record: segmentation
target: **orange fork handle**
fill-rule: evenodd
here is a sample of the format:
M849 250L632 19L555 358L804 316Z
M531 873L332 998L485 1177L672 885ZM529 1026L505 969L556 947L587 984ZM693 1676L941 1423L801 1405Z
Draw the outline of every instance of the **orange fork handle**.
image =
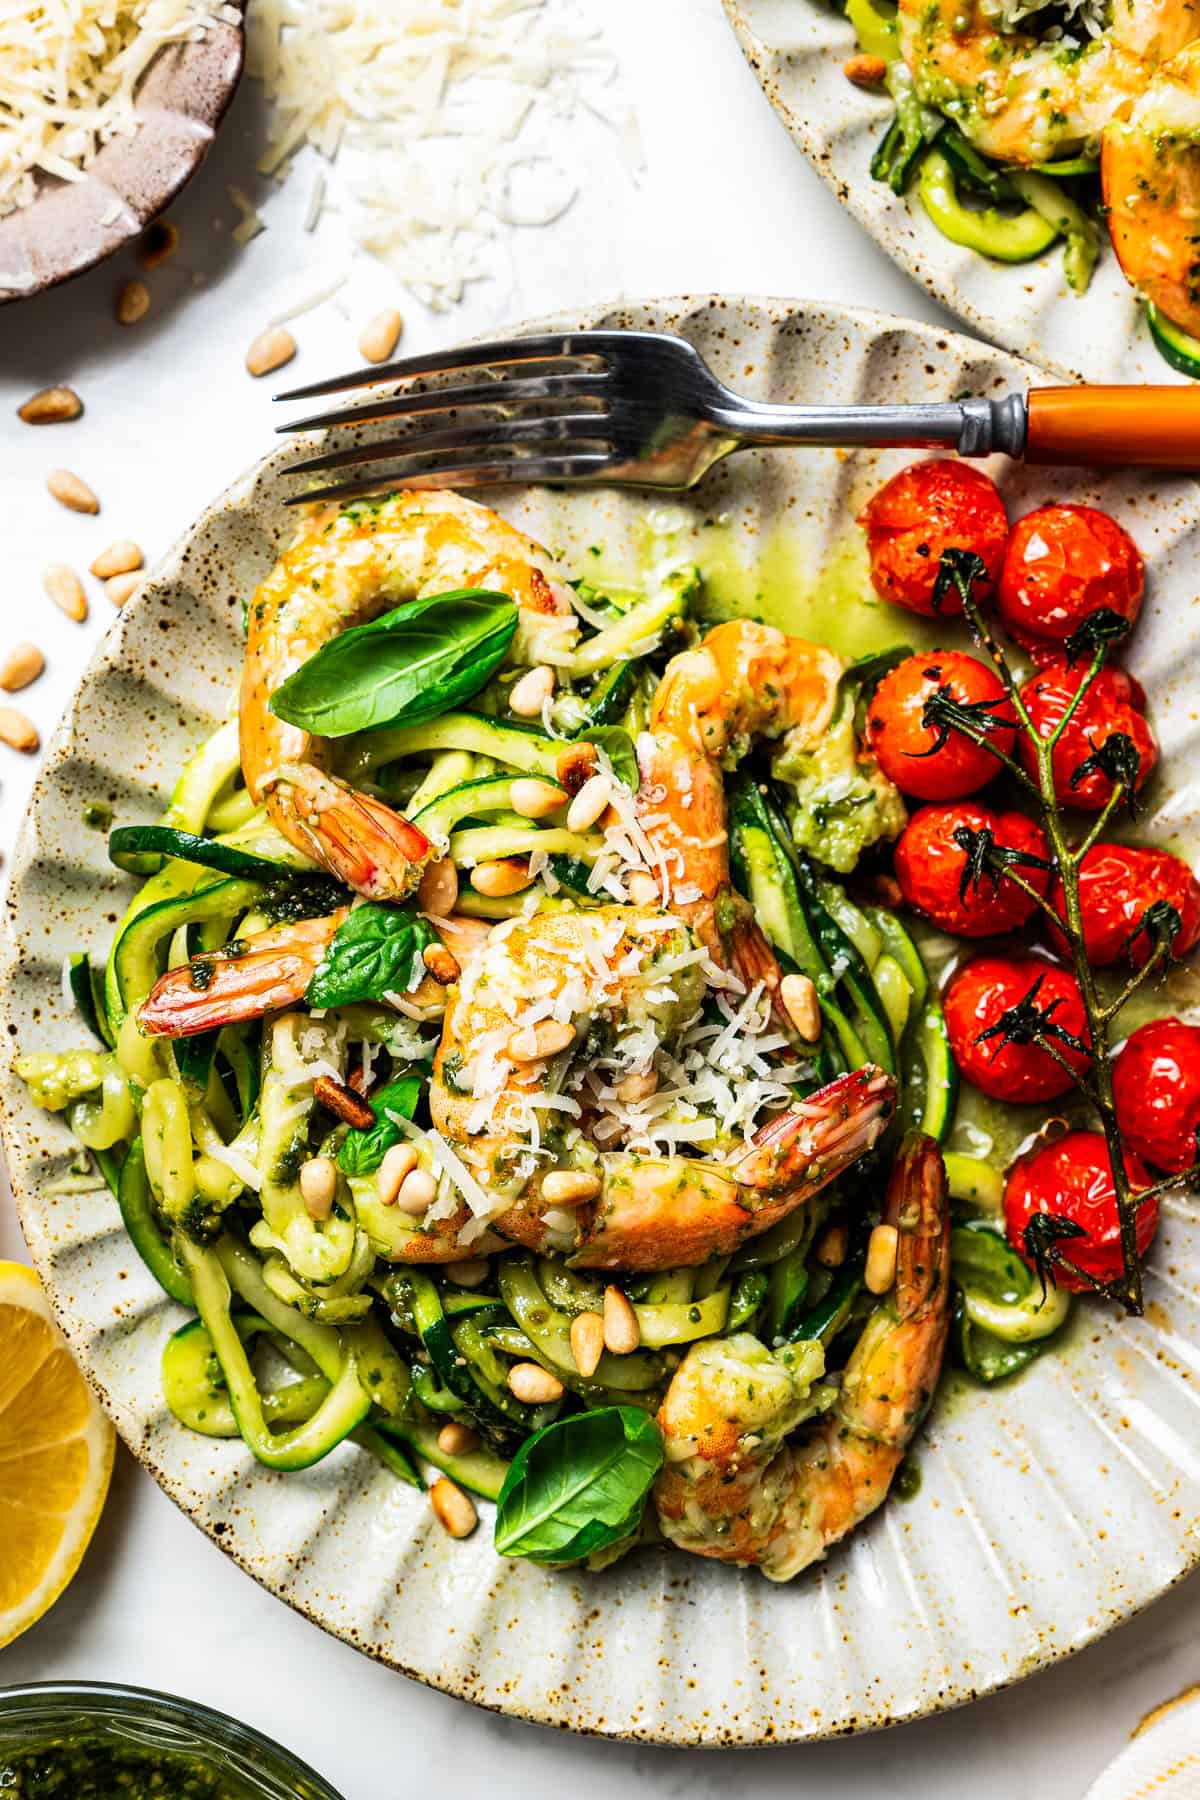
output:
M1025 460L1030 464L1154 467L1200 472L1200 387L1168 386L1082 386L1034 389L1028 393Z

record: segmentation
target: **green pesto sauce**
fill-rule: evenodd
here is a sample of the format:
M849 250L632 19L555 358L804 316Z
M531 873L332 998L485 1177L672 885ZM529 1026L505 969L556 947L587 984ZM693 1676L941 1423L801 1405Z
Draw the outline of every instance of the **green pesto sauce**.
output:
M914 1456L910 1454L901 1463L893 1480L891 1492L899 1501L911 1501L918 1495L922 1484L922 1473L918 1462Z
M41 1746L0 1753L0 1795L6 1800L252 1800L251 1790L212 1766L189 1755L118 1742L105 1736L51 1739Z

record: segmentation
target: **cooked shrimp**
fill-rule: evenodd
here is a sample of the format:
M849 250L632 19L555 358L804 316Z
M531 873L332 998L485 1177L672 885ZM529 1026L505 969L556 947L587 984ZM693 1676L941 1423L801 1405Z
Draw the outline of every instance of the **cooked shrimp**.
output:
M884 1129L895 1094L891 1079L870 1065L781 1110L751 1138L722 1139L715 1129L712 1159L603 1151L586 1130L589 1095L572 1076L574 1064L616 1059L635 1071L647 1071L657 1048L697 1017L706 989L707 955L688 924L653 907L605 906L586 911L545 914L494 935L450 997L429 1095L433 1123L484 1188L512 1198L512 1206L490 1222L503 1236L533 1248L568 1251L575 1266L647 1270L697 1265L775 1224L871 1147Z
M1109 229L1116 255L1129 282L1181 330L1200 337L1200 43L1193 43L1160 69L1124 121L1108 125L1102 142L1101 172Z
M920 100L946 114L982 153L1013 165L1032 166L1095 148L1110 121L1126 116L1159 66L1200 35L1200 9L1194 0L1125 0L1111 8L1109 23L1096 35L1089 35L1083 18L1075 29L1080 43L1041 37L1019 25L1005 30L1002 10L987 0L900 0L898 20L901 50Z
M452 493L401 492L347 506L326 523L315 519L276 565L251 599L240 717L241 758L246 785L255 803L262 803L288 840L355 891L375 899L401 898L411 890L434 851L422 833L382 801L353 791L328 772L325 746L270 712L270 698L288 676L334 635L415 598L474 586L507 592L526 613L571 616L569 590L555 577L548 554L491 510Z
M889 1184L885 1217L900 1233L895 1287L873 1311L843 1373L838 1401L809 1437L793 1445L785 1439L822 1398L811 1391L824 1370L818 1346L801 1342L773 1354L749 1334L702 1342L690 1349L670 1383L659 1417L667 1459L656 1488L657 1513L664 1535L684 1550L738 1565L757 1565L772 1579L787 1580L815 1561L878 1507L931 1401L940 1373L948 1330L949 1218L944 1166L934 1141L914 1132L903 1144Z
M696 648L681 653L669 663L655 695L648 729L638 740L640 779L638 806L645 830L660 854L665 905L692 925L716 961L735 968L749 986L760 979L773 988L778 985L778 965L748 907L731 889L723 769L736 767L756 739L788 738L788 746L800 752L814 748L828 729L835 710L844 661L828 649L755 622L740 620L716 626Z
M156 983L138 1013L140 1028L148 1035L178 1038L254 1019L301 1003L331 940L349 913L345 907L323 917L284 924L249 936L218 951L198 955L189 962L169 969ZM487 922L457 916L436 921L439 937L460 963L478 950L491 929ZM415 1005L433 1008L444 1003L444 988L429 976L410 997Z

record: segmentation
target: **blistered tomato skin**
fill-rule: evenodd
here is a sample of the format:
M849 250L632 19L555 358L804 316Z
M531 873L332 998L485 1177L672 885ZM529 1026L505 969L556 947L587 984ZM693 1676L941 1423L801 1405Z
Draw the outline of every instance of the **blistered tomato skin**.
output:
M1114 1095L1121 1134L1128 1145L1149 1164L1167 1173L1181 1173L1200 1159L1196 1135L1200 1127L1200 1029L1173 1018L1164 1018L1145 1024L1132 1034L1115 1061L1113 1073Z
M997 812L968 800L922 807L913 816L896 846L894 870L905 901L948 933L969 937L997 935L1023 926L1038 903L1002 873L996 880L988 872L961 897L959 892L967 854L954 838L955 829L964 826L975 832L989 828L996 844L1045 859L1048 854L1045 837L1038 826L1019 812ZM1037 893L1045 893L1050 877L1049 869L1025 866L1018 873Z
M1154 940L1138 926L1148 907L1160 900L1174 907L1182 923L1170 949L1173 958L1183 958L1200 940L1200 883L1186 863L1169 852L1101 843L1084 855L1079 874L1080 900L1086 953L1093 967L1106 967L1126 960L1140 968L1151 952ZM1057 913L1065 921L1065 903L1060 883L1056 882L1049 898ZM1066 938L1050 928L1051 937L1061 952L1067 951Z
M1005 1188L1004 1209L1007 1238L1012 1248L1025 1257L1024 1232L1034 1214L1043 1213L1081 1225L1086 1236L1060 1240L1061 1252L1079 1267L1105 1282L1119 1276L1122 1269L1119 1221L1108 1149L1102 1133L1073 1131L1019 1159L1010 1172ZM1136 1234L1138 1257L1144 1257L1157 1230L1159 1215L1157 1197L1152 1197L1138 1208ZM1134 1190L1150 1185L1151 1177L1136 1153L1127 1147L1124 1154L1127 1176ZM1074 1293L1088 1290L1087 1280L1058 1266L1054 1273L1058 1286Z
M1143 712L1145 701L1140 686L1122 669L1106 665L1094 679L1072 714L1052 754L1055 783L1061 804L1085 811L1100 811L1113 793L1113 782L1102 770L1093 768L1072 785L1077 771L1111 735L1122 734L1133 742L1139 755L1135 791L1141 788L1157 762L1158 745ZM1086 664L1069 667L1065 660L1054 660L1025 683L1020 693L1040 738L1050 738L1066 714L1086 674ZM1033 779L1037 779L1037 755L1026 734L1017 741L1020 760Z
M995 755L955 729L923 720L931 701L940 692L961 705L985 707L982 717L1006 722L1007 729L992 729L988 739L1003 751L1012 754L1016 714L997 674L976 658L959 651L939 650L909 657L888 674L877 687L868 710L866 734L868 745L884 772L905 795L926 800L947 800L969 796L994 777L999 767Z
M938 609L933 606L933 590L943 550L954 546L980 555L987 569L987 583L978 582L973 593L978 602L990 597L999 578L1009 531L1001 495L987 476L969 464L945 459L912 463L886 483L869 502L857 520L866 530L873 585L881 598L904 609L927 616L962 614L961 601L952 586Z
M1135 623L1145 594L1143 558L1129 534L1105 512L1083 505L1055 504L1040 508L1019 520L1011 533L999 585L999 610L1006 627L1018 641L1028 644L1063 643L1091 613L1106 608Z
M1048 1101L1071 1091L1073 1083L1069 1072L1038 1044L979 1038L1038 987L1033 1005L1064 1032L1087 1043L1091 1039L1079 986L1071 972L1040 959L976 956L955 974L944 993L944 1012L952 1051L963 1077L988 1097L1010 1103ZM1056 1049L1080 1073L1089 1063L1087 1054L1059 1041Z

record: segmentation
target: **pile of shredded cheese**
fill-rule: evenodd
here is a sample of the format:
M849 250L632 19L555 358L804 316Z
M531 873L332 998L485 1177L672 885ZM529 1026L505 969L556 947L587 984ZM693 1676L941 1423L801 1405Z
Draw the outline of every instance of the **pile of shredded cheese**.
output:
M164 43L196 39L217 19L240 24L240 12L219 0L8 0L0 9L0 217L32 200L38 171L77 182L97 150L112 137L135 132L135 90L152 59Z
M582 105L598 111L596 89L612 78L612 62L561 0L255 0L248 14L248 72L264 82L272 108L269 143L259 167L278 176L305 145L339 168L341 194L356 243L385 260L420 299L439 311L459 301L467 283L487 274L487 246L506 225L550 223L572 204L577 186L561 155L573 115ZM326 171L318 175L306 224L314 225L326 203Z

